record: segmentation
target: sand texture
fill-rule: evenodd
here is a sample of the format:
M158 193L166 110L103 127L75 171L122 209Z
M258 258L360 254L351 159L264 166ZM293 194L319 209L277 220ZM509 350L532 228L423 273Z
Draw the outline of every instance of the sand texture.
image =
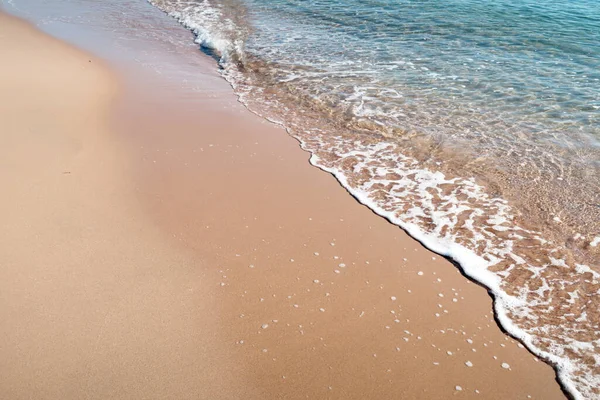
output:
M120 73L118 59L105 62L39 32L23 22L0 13L0 185L0 337L0 399L402 399L478 398L493 399L564 399L552 369L502 333L493 320L491 301L484 288L469 282L450 262L428 251L397 228L359 204L329 175L309 165L308 156L282 129L255 116L236 103L225 82L207 92L191 91L147 75ZM215 78L215 71L202 72Z

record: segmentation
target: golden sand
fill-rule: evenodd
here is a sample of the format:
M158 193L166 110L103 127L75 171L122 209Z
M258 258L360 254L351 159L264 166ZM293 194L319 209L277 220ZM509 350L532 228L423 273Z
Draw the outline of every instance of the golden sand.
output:
M488 399L563 398L551 368L540 362L496 327L486 290L467 281L451 263L429 252L397 228L357 203L330 176L308 165L308 157L282 129L266 123L236 104L222 110L222 102L164 85L149 91L150 85L128 85L126 94L118 78L99 60L42 34L18 20L0 14L0 181L2 185L0 248L0 398L73 399L240 399L393 399L484 398Z

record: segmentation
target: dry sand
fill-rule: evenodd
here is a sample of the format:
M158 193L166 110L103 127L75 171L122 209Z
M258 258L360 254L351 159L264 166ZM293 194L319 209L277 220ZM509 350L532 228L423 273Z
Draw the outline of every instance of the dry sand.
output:
M243 382L223 342L215 337L216 316L213 311L214 296L203 278L203 263L171 245L142 214L123 174L124 163L121 152L106 129L108 106L118 93L115 79L100 61L40 33L20 21L0 15L0 181L2 185L0 246L0 399L47 399L240 398L245 394L252 395L252 386Z
M494 321L487 291L465 279L451 263L427 251L401 231L356 202L330 176L308 165L308 155L282 130L247 112L230 93L219 99L139 78L137 84L122 85L101 61L42 34L23 23L0 14L0 182L2 186L0 248L0 398L73 399L89 398L250 399L396 399L483 398L487 399L564 398L551 369L502 333Z

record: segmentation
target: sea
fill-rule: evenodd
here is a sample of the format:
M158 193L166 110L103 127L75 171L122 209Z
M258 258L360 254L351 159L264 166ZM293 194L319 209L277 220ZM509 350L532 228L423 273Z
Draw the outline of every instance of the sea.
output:
M600 2L592 0L148 0L192 31L201 50L214 58L222 74L248 109L286 128L311 155L311 163L332 175L360 202L398 226L433 251L454 260L466 276L488 288L494 299L495 314L500 326L555 368L561 385L573 398L600 399Z
M496 321L507 333L521 341L530 351L554 367L563 390L573 399L600 399L600 0L132 0L106 3L108 19L101 22L84 5L105 6L96 0L60 0L41 25L67 37L74 21L103 26L106 31L123 32L123 15L144 15L146 8L157 7L193 32L188 46L179 44L179 38L153 37L156 42L177 43L177 52L207 53L247 109L285 128L311 156L310 163L332 175L355 199L400 228L431 250L452 260L466 277L486 287L493 298ZM102 51L120 51L148 32L155 20L149 15L134 22L127 38L119 37ZM191 82L195 63L165 66L147 50L141 62L164 71L183 69ZM27 0L0 0L17 11L34 9Z

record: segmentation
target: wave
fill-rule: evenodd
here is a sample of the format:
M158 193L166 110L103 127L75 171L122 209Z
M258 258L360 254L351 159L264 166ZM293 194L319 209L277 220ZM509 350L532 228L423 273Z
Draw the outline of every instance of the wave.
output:
M245 32L239 25L235 23L234 18L226 15L226 10L206 0L196 1L181 1L147 0L150 4L162 10L175 19L194 34L196 43L210 55L216 58L222 66L234 63L243 63L243 48L245 40Z

